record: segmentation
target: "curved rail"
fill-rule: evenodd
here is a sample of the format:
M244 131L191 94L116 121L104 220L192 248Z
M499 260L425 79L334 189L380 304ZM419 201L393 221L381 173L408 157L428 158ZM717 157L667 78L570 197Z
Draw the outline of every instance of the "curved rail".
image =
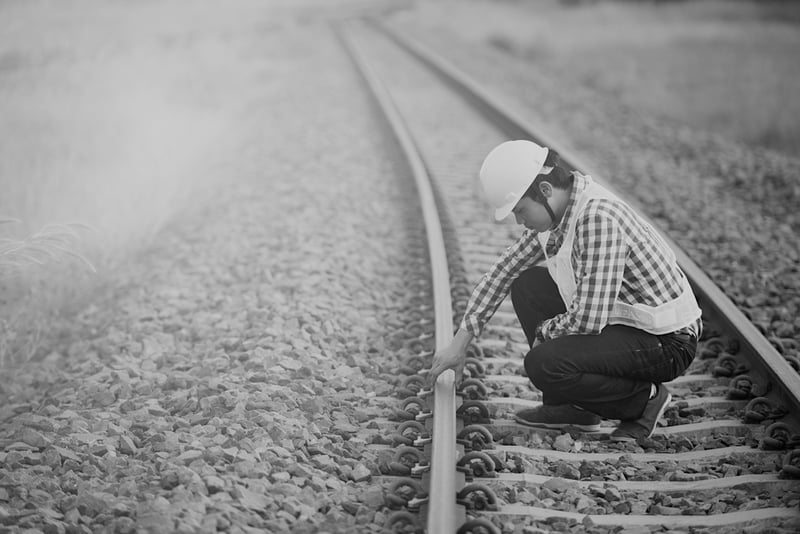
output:
M466 528L464 506L459 505L454 495L461 495L457 488L464 485L464 475L455 469L456 458L464 452L455 435L457 404L464 408L468 403L455 396L452 371L441 375L434 391L433 434L431 446L431 462L428 480L429 496L418 501L426 501L427 532L456 532L458 526ZM751 352L751 361L758 362L758 375L779 386L770 392L795 409L786 419L796 419L800 405L800 377L735 305L672 240L663 236L676 252L679 263L690 279L704 310L727 329L735 332L743 351ZM446 261L434 260L434 246L444 255L444 243L441 232L441 222L427 168L398 108L364 56L342 35L346 44L384 113L405 153L424 203L428 203L431 215L425 214L434 280L434 292L448 293L443 297L437 296L436 301L447 300L447 307L436 305L436 349L441 348L453 335L453 317L449 309L453 306L447 288L448 282ZM590 174L607 186L572 150L515 117L515 113L453 66L419 44L401 35L384 24L374 21L375 25L404 49L427 66L508 137L534 139L559 151L566 167ZM505 506L505 512L516 514L528 513L535 517L538 509L543 517L555 516L550 510L511 506ZM724 524L741 520L737 514L726 514L726 517L715 517L710 521ZM637 518L645 523L660 517ZM609 525L620 519L608 517ZM418 440L417 445L423 444L426 440ZM686 520L687 525L697 518ZM789 515L795 517L793 510Z
M476 106L492 123L496 125L510 138L527 138L551 147L559 153L565 166L592 176L595 180L613 191L613 187L569 148L521 119L515 118L519 115L502 102L499 98L481 87L464 73L432 51L405 37L384 23L373 19L372 23L402 47L425 64L448 84L456 88L458 93ZM706 305L703 312L711 312L715 318L740 335L745 349L758 356L757 360L763 364L762 374L779 385L777 393L785 403L794 407L800 407L800 376L751 322L690 257L672 239L660 232L662 236L675 252L679 264L689 279L697 296ZM653 227L658 227L645 216Z
M439 212L427 170L408 130L390 95L374 72L367 59L353 43L351 35L340 31L339 34L355 61L366 82L369 86L401 147L412 172L420 199L425 224L432 275L435 317L435 346L437 350L447 345L453 337L453 317L447 256ZM458 491L456 465L457 461L455 376L453 370L447 370L438 377L434 390L433 421L431 448L431 466L437 466L430 471L427 523L427 531L433 533L452 533L465 521L465 508L456 505L455 496Z

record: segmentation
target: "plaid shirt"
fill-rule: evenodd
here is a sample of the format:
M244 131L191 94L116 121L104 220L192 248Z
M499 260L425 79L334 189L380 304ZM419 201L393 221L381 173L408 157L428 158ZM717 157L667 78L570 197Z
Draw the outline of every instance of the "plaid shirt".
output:
M679 296L683 290L680 273L672 250L658 237L654 237L642 220L628 205L621 202L602 199L592 199L578 221L575 209L579 195L592 180L589 176L574 173L574 182L566 210L559 224L551 231L547 246L547 255L554 258L570 225L577 224L571 257L577 283L577 291L571 305L567 311L543 322L537 331L537 340L542 341L573 334L598 334L608 323L608 317L616 300L631 304L656 306ZM546 259L535 230L526 230L520 238L506 250L480 281L472 293L461 325L476 338L509 292L512 282L524 271ZM698 336L702 324L698 320L678 331Z

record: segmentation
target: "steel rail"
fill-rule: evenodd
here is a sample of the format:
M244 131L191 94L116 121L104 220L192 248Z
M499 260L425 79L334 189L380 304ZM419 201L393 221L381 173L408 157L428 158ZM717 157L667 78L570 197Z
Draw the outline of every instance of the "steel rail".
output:
M437 350L449 344L454 335L452 306L447 255L440 217L429 175L418 149L390 94L377 75L368 60L355 43L352 34L337 28L340 37L348 50L376 100L402 149L414 178L421 204L427 237L432 279L435 315L435 346ZM433 417L430 472L427 508L427 531L431 533L453 533L465 520L465 506L456 504L457 484L457 465L455 375L452 370L447 370L438 377L433 392L434 401L432 409Z
M468 101L474 104L479 111L510 138L523 138L532 139L559 152L566 167L591 175L598 182L613 191L611 186L570 148L518 117L519 113L512 109L497 96L478 84L475 80L446 60L420 43L400 33L383 22L372 19L373 24L427 66ZM797 417L797 412L800 407L800 376L744 314L706 274L700 266L690 258L674 240L658 231L675 252L678 263L689 279L697 297L712 309L703 309L709 312L726 327L739 334L743 349L755 355L767 377L779 385L779 389L775 393L795 410L788 417ZM658 228L649 217L643 216L653 227Z

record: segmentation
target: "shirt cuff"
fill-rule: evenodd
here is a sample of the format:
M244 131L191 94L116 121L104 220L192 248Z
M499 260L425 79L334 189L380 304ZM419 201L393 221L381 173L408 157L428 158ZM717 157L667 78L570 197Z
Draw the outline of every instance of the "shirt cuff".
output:
M481 332L481 326L477 318L464 316L459 327L467 331L475 338L479 337Z
M535 334L535 340L540 343L546 341L546 340L543 333L543 327L546 323L546 321L540 324L536 329Z

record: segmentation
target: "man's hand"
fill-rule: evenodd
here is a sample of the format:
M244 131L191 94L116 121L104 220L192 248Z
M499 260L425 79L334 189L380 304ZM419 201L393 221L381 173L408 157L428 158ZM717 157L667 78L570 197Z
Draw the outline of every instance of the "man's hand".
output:
M439 375L448 369L453 369L455 373L455 383L459 382L465 365L466 353L455 350L451 344L435 353L433 359L432 365L427 378L427 388L433 388Z
M435 352L431 368L426 379L426 387L433 388L439 375L447 369L453 369L455 373L455 381L457 385L460 382L466 358L466 352L472 337L470 333L464 330L459 329L449 344L445 347Z

